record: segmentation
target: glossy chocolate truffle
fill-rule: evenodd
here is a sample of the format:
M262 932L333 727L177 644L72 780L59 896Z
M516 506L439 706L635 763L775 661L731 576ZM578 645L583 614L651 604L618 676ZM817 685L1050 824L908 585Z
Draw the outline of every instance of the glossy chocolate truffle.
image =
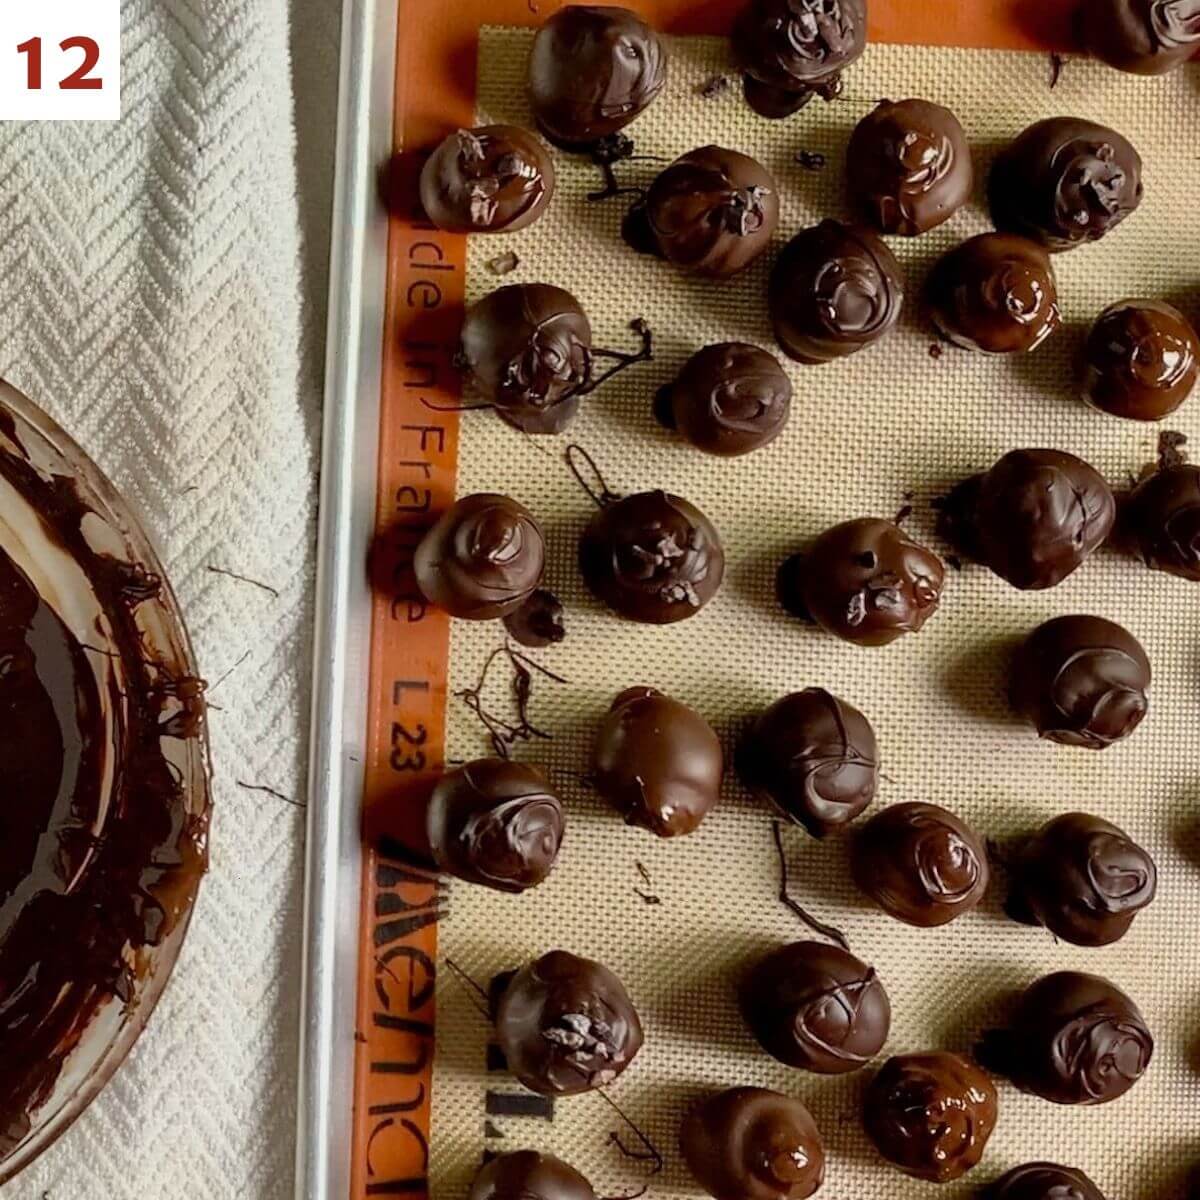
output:
M862 1068L883 1048L889 1034L891 1013L889 998L874 968L867 965L841 947L813 940L784 945L763 958L748 972L740 990L741 1009L749 1029L765 1051L786 1065L822 1074L844 1074Z
M593 756L593 782L600 795L623 815L627 823L644 827L663 839L686 834L696 829L718 799L723 767L721 743L709 724L691 708L651 688L635 687L618 694L600 725Z
M545 561L544 535L538 522L528 510L512 498L496 494L482 493L463 497L448 509L423 537L414 554L414 570L417 584L425 598L456 617L475 620L501 618L520 607L541 582Z
M768 707L751 725L738 752L737 766L744 783L761 798L774 804L783 814L818 838L854 819L873 801L879 774L879 755L874 731L866 717L853 706L821 688L809 688L785 697Z
M540 770L534 767L496 758L487 758L447 771L436 784L427 809L426 826L433 857L440 869L461 879L515 894L540 883L548 876L556 861L564 829L563 805Z
M725 557L716 529L704 514L686 500L659 490L632 495L609 503L596 513L581 536L579 559L582 575L592 593L613 611L630 620L652 624L673 623L694 616L718 592L724 572Z
M766 351L746 343L719 343L700 350L687 361L674 381L663 388L655 402L655 414L663 425L679 431L691 444L706 452L721 456L743 455L770 443L782 432L791 410L792 384L776 358Z
M1046 1162L1032 1162L1014 1168L991 1183L982 1194L982 1200L1105 1200L1104 1196L1092 1181L1080 1170Z
M466 1200L596 1200L592 1185L579 1171L555 1156L531 1150L522 1150L495 1156L482 1166L471 1185Z
M1183 462L1160 469L1149 476L1134 489L1123 506L1122 527L1132 546L1148 567L1192 581L1200 581L1200 467Z
M865 46L867 29L866 0L749 0L735 21L732 38L735 57L743 74L746 100L759 115L773 119L785 117L799 110L816 95L831 99L841 91L841 71L859 58Z
M775 337L787 356L812 366L850 355L877 341L897 323L903 302L904 284L899 264L886 244L871 230L828 219L797 234L783 249L773 267L769 282L768 301Z
M588 317L575 299L565 290L546 284L515 284L494 290L467 310L460 339L463 364L476 387L504 421L529 434L559 433L573 420L592 379L592 333Z
M846 165L851 194L871 224L882 233L917 237L943 223L969 200L975 182L971 154L962 126L951 110L925 100L911 99L898 102L882 101L855 128L848 144Z
M1056 253L1102 238L1135 210L1142 201L1141 159L1134 147L1118 132L1083 119L1055 117L1032 124L996 158L989 180L989 200L996 229L1029 237Z
M872 1081L864 1098L863 1125L881 1155L906 1173L939 1184L957 1179L978 1164L997 1120L997 1090L986 1073L965 1057L948 1051L900 1055L887 1061Z
M1156 893L1157 870L1151 855L1131 840L1122 830L1099 817L1073 811L1051 820L1027 841L1012 865L1012 887L1007 908L1011 916L1026 923L1042 925L1062 941L1091 947L1112 944L1124 936L1139 911L1150 904Z
M1015 711L1033 724L1042 738L1066 745L1102 750L1132 733L1147 713L1151 668L1144 650L1131 634L1115 623L1093 616L1073 615L1053 619L1036 628L1017 651L1010 672L1010 700Z
M551 951L500 982L495 1002L496 1039L514 1076L528 1089L543 1094L575 1094L606 1086L626 1069L641 1048L643 1036L640 1019L620 980L604 966L561 950Z
M822 1186L825 1169L825 1153L819 1131L808 1109L797 1099L758 1087L737 1087L712 1095L693 1108L683 1120L680 1132L680 1149L690 1171L702 1188L716 1200L806 1200Z
M729 277L744 269L768 248L779 218L779 192L774 179L758 161L743 154L710 144L682 156L658 175L645 195L644 212L652 241L664 258L686 271L719 278Z
M536 136L521 128L508 125L495 125L459 130L447 137L427 160L420 177L420 202L430 221L439 228L456 233L488 233L513 232L531 224L542 214L553 192L556 178L550 156Z
M1170 304L1155 300L1127 300L1106 308L1093 326L1086 341L1083 395L1090 404L1113 415L1144 421L1159 420L1176 410L1191 393L1200 372L1200 340L1188 319Z
M890 521L866 518L844 522L822 533L809 550L783 562L776 579L780 601L789 612L811 620L842 639L866 646L884 646L906 633L918 633L938 607L944 584L944 568L939 558Z
M552 142L568 148L584 147L625 128L657 97L665 84L667 71L666 53L656 33L634 13L621 7L570 5L558 10L546 20L534 38L528 74L531 106L538 125Z
M975 236L948 252L935 265L926 283L925 298L932 322L944 338L965 349L991 354L1019 353L1034 350L1061 326L1056 279L1049 255L1041 246L1023 237L1009 234L989 233Z
M1021 1089L1060 1105L1098 1105L1117 1099L1139 1081L1153 1055L1153 1038L1134 1002L1112 983L1095 975L1066 971L1043 976L1022 994L1009 1029L988 1032L979 1048L980 1058L996 1073L1006 1075Z
M1034 590L1053 587L1068 577L1104 542L1113 527L1116 511L1115 499L1106 482L1093 467L1071 454L1054 450L1033 449L1009 451L986 473L968 479L947 498L943 511L945 531L964 553L985 565L1017 589Z
M1077 27L1082 45L1091 54L1118 70L1141 75L1156 75L1168 73L1187 62L1200 50L1200 9L1194 0L1082 0L1077 13Z
M920 801L894 805L877 814L856 834L852 852L852 873L857 886L889 915L916 927L942 926L977 907L987 888L990 874L985 847L979 837L957 815L937 806Z

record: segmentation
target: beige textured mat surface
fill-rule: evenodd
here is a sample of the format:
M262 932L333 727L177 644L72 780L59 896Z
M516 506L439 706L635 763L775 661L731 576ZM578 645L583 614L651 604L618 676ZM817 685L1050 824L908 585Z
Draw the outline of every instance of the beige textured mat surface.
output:
M1195 312L1200 282L1200 70L1147 82L1071 60L1052 92L1046 56L873 46L847 79L847 103L819 104L781 124L755 119L734 90L706 102L697 89L726 65L722 41L674 41L669 91L634 127L640 151L670 158L711 140L758 156L776 175L784 195L780 240L822 216L844 213L842 154L848 131L876 97L928 96L958 111L983 167L995 147L1035 119L1055 113L1085 115L1122 129L1147 159L1144 207L1102 245L1056 258L1067 328L1031 357L1000 361L949 350L935 361L914 304L886 342L833 366L790 369L797 393L789 428L774 447L734 461L708 460L653 424L650 398L690 352L710 341L741 339L772 347L764 300L767 260L728 285L687 279L626 249L617 236L623 201L587 205L595 170L559 155L560 189L546 219L520 235L472 242L469 297L498 285L484 262L511 247L522 264L505 282L536 279L569 287L592 315L598 345L629 346L627 319L644 314L657 332L657 361L631 370L587 402L569 437L589 448L618 492L663 486L695 501L719 527L730 559L723 593L695 619L669 628L636 627L604 613L585 592L574 566L576 539L592 508L560 461L566 438L528 440L484 412L463 416L459 490L508 490L544 519L552 552L548 581L568 606L569 640L540 656L571 683L537 687L533 709L555 740L519 748L517 755L548 764L569 801L569 827L559 868L544 887L512 899L455 883L441 947L478 980L557 945L602 960L624 978L648 1028L645 1051L612 1091L669 1158L653 1196L697 1195L674 1146L679 1117L702 1090L751 1083L793 1092L810 1105L828 1143L830 1200L899 1200L936 1192L878 1161L857 1123L857 1099L871 1071L835 1080L792 1071L759 1053L736 1013L731 980L749 955L807 932L776 901L777 874L767 814L729 780L722 805L694 836L669 844L625 826L580 785L597 719L619 688L649 683L700 709L729 743L746 715L788 691L818 683L858 704L875 724L888 778L879 803L926 799L955 809L986 836L1005 838L1071 807L1094 811L1120 824L1152 851L1160 867L1160 896L1120 946L1088 952L1004 919L1000 879L979 911L939 930L908 929L865 904L849 881L843 847L787 831L797 895L845 929L857 953L878 967L895 1009L889 1051L969 1047L1005 992L1057 967L1105 973L1139 1000L1159 1041L1150 1074L1123 1100L1096 1110L1061 1109L1002 1085L1000 1123L980 1169L937 1193L952 1200L1019 1162L1045 1157L1084 1167L1112 1200L1176 1196L1200 1150L1200 590L1103 551L1056 590L1022 595L978 567L950 573L942 610L922 634L877 651L852 647L789 621L772 602L776 561L827 525L855 515L893 515L913 490L912 530L933 542L930 499L1014 446L1057 446L1087 458L1119 485L1152 457L1157 430L1101 416L1074 399L1072 361L1081 330L1104 305L1128 295L1162 295ZM1130 741L1101 755L1045 745L1009 717L1002 697L1004 643L1052 615L1090 611L1124 623L1144 642L1155 669L1150 718ZM501 1139L485 1139L485 1091L520 1089L485 1069L486 1026L447 974L440 994L432 1169L439 1200L461 1195L483 1151L538 1146L570 1158L609 1196L637 1181L637 1169L604 1144L614 1116L594 1095L558 1100L553 1119L494 1117ZM527 33L492 29L482 35L479 120L530 123L522 92ZM920 241L892 240L915 294L930 261L947 246L988 226L979 203ZM457 622L453 633L452 687L470 685L500 628ZM449 756L466 759L488 752L482 730L452 701ZM1200 395L1171 423L1200 442ZM825 171L808 172L792 162L800 147L827 155ZM639 900L637 862L648 868L660 906Z

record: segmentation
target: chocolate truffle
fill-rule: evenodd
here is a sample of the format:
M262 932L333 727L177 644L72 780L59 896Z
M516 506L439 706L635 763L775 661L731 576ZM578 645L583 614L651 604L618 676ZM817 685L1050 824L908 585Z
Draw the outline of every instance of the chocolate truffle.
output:
M941 336L963 348L990 354L1020 353L1037 349L1061 324L1055 274L1048 253L1039 245L1024 237L990 232L973 237L947 253L935 265L927 281L925 295L930 317Z
M1033 238L1053 252L1065 251L1104 236L1140 206L1143 193L1141 156L1120 133L1086 120L1054 116L1031 125L996 158L989 179L989 200L996 229Z
M749 1029L765 1051L789 1066L824 1074L843 1074L860 1069L882 1049L889 1033L891 1012L888 996L875 970L839 946L807 940L782 946L758 962L747 975L740 990L741 1009Z
M630 620L652 624L670 624L694 616L718 592L724 572L724 554L716 529L703 513L687 501L659 490L629 496L606 504L592 519L581 536L579 560L583 578L594 595L613 611Z
M559 433L573 420L592 378L592 333L588 317L573 296L562 289L545 284L515 284L494 290L467 310L461 337L462 362L473 383L503 420L530 435Z
M462 497L444 513L423 537L414 554L414 571L418 587L426 598L455 617L476 620L499 618L518 609L541 582L545 560L544 534L534 515L516 501L503 495L483 493Z
M1106 1200L1098 1188L1083 1172L1076 1169L1044 1162L1033 1162L1012 1169L990 1184L982 1193L982 1200Z
M773 119L785 117L799 110L816 95L831 99L841 91L841 71L861 57L867 39L866 0L749 0L735 21L732 38L734 54L743 75L746 100L759 115Z
M695 831L718 799L723 766L722 746L709 724L691 708L648 687L633 687L617 695L601 724L594 749L593 782L600 795L623 815L627 823L640 826L666 839Z
M717 1200L805 1200L819 1189L824 1179L825 1157L821 1136L808 1109L797 1099L758 1087L737 1087L710 1096L688 1112L680 1128L680 1149L689 1169L704 1191Z
M997 1073L1010 1077L1017 1087L1059 1105L1098 1105L1117 1099L1139 1081L1153 1055L1153 1039L1138 1008L1126 994L1102 977L1067 970L1041 977L1022 994L1009 1029L988 1032L978 1050L981 1060Z
M782 432L790 412L793 385L775 357L766 351L746 343L721 343L702 348L687 361L675 380L660 391L655 403L655 414L666 427L676 429L693 445L706 452L721 456L743 455L770 443Z
M517 893L539 884L549 875L557 857L564 830L563 804L539 769L494 757L468 763L445 773L435 786L427 810L426 825L431 850L438 868L465 881L482 884L503 892Z
M640 1019L620 980L604 966L561 950L551 951L510 976L497 981L494 1010L497 1041L513 1074L528 1089L543 1094L575 1094L606 1086L625 1070L641 1048L643 1037Z
M420 200L429 221L441 229L457 233L488 233L513 232L531 224L542 214L554 190L555 176L549 153L532 133L512 125L493 125L470 129L461 129L446 138L427 160L420 177Z
M780 601L790 613L811 620L842 639L866 646L884 646L906 633L917 633L938 607L944 583L944 568L939 558L890 521L867 518L840 523L820 535L809 550L784 561L776 578Z
M855 353L878 340L896 325L903 304L904 284L899 264L886 244L873 231L828 219L797 234L783 249L772 269L768 292L769 309L776 339L787 356L811 366Z
M944 501L943 530L964 553L987 566L1013 586L1026 591L1054 587L1069 576L1104 542L1114 525L1116 502L1106 482L1094 468L1071 454L1054 450L1031 449L1010 451L985 473L966 480Z
M1045 926L1053 935L1072 944L1092 947L1113 944L1125 935L1138 912L1150 904L1156 894L1156 866L1150 854L1131 840L1121 829L1100 818L1076 811L1058 817L1045 824L1022 848L1012 867L1013 884L1007 908L1011 916L1026 923Z
M771 705L752 723L739 750L737 766L744 783L761 798L774 804L783 814L818 838L856 818L873 801L879 774L879 757L875 734L867 718L853 706L821 688L809 688L787 696Z
M1122 526L1133 547L1148 567L1192 581L1200 581L1200 468L1183 462L1163 468L1149 476L1134 489L1123 506Z
M1082 45L1091 54L1118 70L1141 75L1165 74L1184 64L1200 50L1200 10L1194 0L1083 0L1077 12L1077 27Z
M657 176L645 196L644 213L653 243L666 260L687 271L718 278L730 277L745 268L767 249L779 218L779 192L774 179L758 161L743 154L711 145L694 150L675 161Z
M572 1166L552 1155L531 1150L521 1150L496 1156L482 1166L471 1185L466 1200L596 1200L594 1190L588 1180Z
M571 5L558 10L544 22L534 38L528 73L531 107L539 127L552 142L568 148L581 148L621 131L647 108L663 89L667 72L666 54L656 33L634 13L621 7Z
M857 833L852 850L852 873L857 886L888 914L908 924L920 927L939 927L976 908L988 887L989 871L986 850L980 838L961 819L943 808L919 801L894 805L877 814Z
M1144 650L1135 638L1119 625L1098 617L1077 615L1055 618L1036 628L1016 653L1010 672L1010 700L1015 711L1035 726L1040 737L1062 744L1100 750L1126 737L1136 729L1147 712L1151 668Z
M848 144L846 164L851 194L873 226L882 233L918 236L943 223L968 201L973 190L974 174L970 150L962 126L950 110L925 100L911 99L898 102L882 101L855 128Z
M939 1184L956 1180L978 1164L997 1119L997 1091L987 1074L964 1056L947 1052L899 1055L888 1060L872 1081L864 1098L863 1121L867 1133L882 1156L910 1175Z
M1145 421L1158 420L1175 411L1193 390L1200 367L1200 340L1187 318L1170 304L1154 300L1128 300L1110 306L1100 316L1090 331L1085 348L1084 398L1095 407L1116 416Z

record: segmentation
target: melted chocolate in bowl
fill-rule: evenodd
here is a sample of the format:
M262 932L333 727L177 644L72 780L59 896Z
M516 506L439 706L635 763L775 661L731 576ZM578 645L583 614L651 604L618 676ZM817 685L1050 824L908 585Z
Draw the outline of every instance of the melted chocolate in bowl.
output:
M63 1132L110 1078L144 1026L177 957L207 858L210 803L203 692L177 606L152 548L115 491L77 446L24 396L0 382L0 1063L0 1183L17 1173Z

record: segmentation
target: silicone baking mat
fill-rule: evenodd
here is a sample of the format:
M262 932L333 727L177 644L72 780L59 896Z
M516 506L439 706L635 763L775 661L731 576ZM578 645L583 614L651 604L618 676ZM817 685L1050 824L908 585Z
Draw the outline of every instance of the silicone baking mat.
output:
M989 226L980 201L918 241L891 240L910 282L905 318L887 340L839 364L788 368L796 390L791 423L773 447L733 461L706 458L654 424L652 395L700 345L737 338L773 348L763 295L770 256L730 283L690 280L624 246L618 234L625 201L587 202L599 179L587 163L557 154L558 192L544 220L516 236L471 240L435 238L413 257L414 232L395 262L393 316L407 332L393 355L395 396L449 403L453 384L432 365L451 349L462 310L441 284L464 263L467 302L504 282L546 281L570 288L591 315L597 345L630 347L629 319L645 316L656 334L654 363L633 367L591 398L566 436L529 440L485 412L450 420L410 403L393 447L380 524L416 536L449 497L454 460L457 492L508 491L542 518L550 544L547 582L567 605L568 640L535 656L567 682L536 679L531 715L553 738L518 747L516 756L546 764L567 801L569 824L560 864L546 885L515 898L376 865L367 911L375 960L364 958L359 1110L378 1153L361 1159L360 1187L398 1178L402 1136L417 1146L428 1082L433 1085L427 1173L435 1197L461 1196L484 1153L536 1146L570 1159L608 1196L639 1185L644 1171L608 1143L620 1121L596 1095L541 1101L489 1066L488 1030L468 990L447 970L436 981L436 1052L430 1064L435 918L438 956L480 981L557 946L601 960L623 978L646 1024L646 1048L610 1094L667 1157L653 1196L698 1195L675 1148L679 1118L700 1093L750 1083L794 1093L810 1106L828 1144L827 1196L880 1200L934 1194L958 1198L1016 1163L1045 1157L1083 1167L1111 1199L1177 1195L1200 1152L1197 1011L1200 1006L1200 736L1196 720L1200 621L1192 587L1104 551L1056 589L1023 595L977 566L950 572L942 608L922 634L875 651L847 645L788 620L773 603L774 565L831 522L914 507L907 527L939 549L930 501L1014 446L1049 446L1077 452L1121 486L1154 456L1157 430L1095 414L1076 398L1074 359L1083 331L1101 307L1127 296L1163 296L1198 317L1200 68L1148 82L1069 58L1053 90L1047 53L873 43L847 77L844 98L775 124L753 116L735 87L706 100L703 84L729 69L724 38L672 35L669 88L632 129L639 152L668 159L711 141L755 155L777 176L783 200L779 242L823 216L847 216L842 154L850 128L881 97L923 96L954 108L969 132L981 181L994 150L1035 119L1057 113L1088 116L1126 132L1145 157L1146 199L1140 211L1100 245L1055 258L1066 327L1032 356L993 360L948 348L936 358L915 297L930 263L950 245ZM769 815L729 777L721 803L695 835L668 843L621 824L583 785L594 728L614 694L632 683L650 684L698 708L731 746L746 717L788 691L820 684L858 705L876 725L887 780L876 805L923 799L954 809L983 835L1003 840L1073 807L1115 820L1156 856L1160 894L1120 945L1102 950L1072 948L1002 917L1003 873L978 911L940 930L909 929L870 907L849 882L844 844L785 831L795 895L846 932L856 953L877 967L894 1004L889 1053L936 1048L968 1050L1014 989L1055 968L1087 969L1110 977L1139 1001L1158 1040L1149 1075L1121 1101L1093 1110L1060 1109L1002 1084L1000 1120L982 1165L961 1183L937 1189L901 1175L877 1158L858 1124L859 1097L872 1070L834 1079L792 1071L759 1052L737 1016L732 984L749 957L809 934L780 903ZM576 538L594 509L562 462L568 441L584 446L619 493L661 486L698 503L721 531L729 563L722 593L695 619L663 629L620 622L588 596L575 569ZM487 735L453 693L471 686L503 633L497 625L438 622L395 577L381 603L397 628L375 662L376 768L368 813L397 835L417 810L420 787L396 788L438 766L444 700L446 758L488 754ZM1100 755L1042 744L1007 714L1002 690L1006 649L1042 619L1088 611L1122 622L1143 641L1155 669L1150 716L1132 739ZM477 120L531 124L522 89L530 29L487 27L478 34ZM1035 37L999 4L956 5L944 41L1021 46ZM376 1017L384 994L412 1049L380 1059ZM433 279L440 299L415 334L402 309L418 307ZM1200 396L1169 422L1200 444ZM520 265L500 282L486 263L511 249ZM872 18L888 32L899 8L875 2ZM657 165L624 164L629 181L647 183ZM498 664L488 695L503 709L505 676ZM796 162L800 150L825 156L819 171ZM691 27L722 29L725 12Z

